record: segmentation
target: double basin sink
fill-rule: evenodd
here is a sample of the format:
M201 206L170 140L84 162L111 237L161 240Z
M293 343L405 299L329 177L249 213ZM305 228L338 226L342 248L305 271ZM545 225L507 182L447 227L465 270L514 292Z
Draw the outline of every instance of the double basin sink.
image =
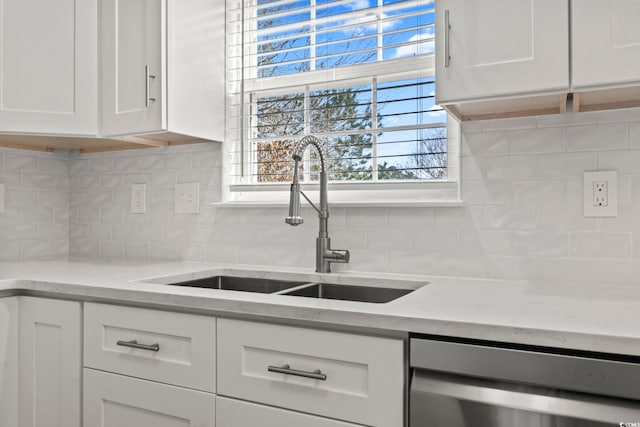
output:
M251 277L230 275L215 275L211 276L175 282L163 282L169 285L259 293L294 296L312 298L339 300L373 303L387 303L410 293L426 283L414 282L406 283L407 287L387 287L316 282L295 279L287 280L272 278Z

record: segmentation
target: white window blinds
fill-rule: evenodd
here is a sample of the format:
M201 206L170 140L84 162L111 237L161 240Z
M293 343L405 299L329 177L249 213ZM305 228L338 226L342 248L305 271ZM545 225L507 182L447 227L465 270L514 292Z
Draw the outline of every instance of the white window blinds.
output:
M291 148L297 140L308 134L315 135L327 143L329 177L334 181L369 182L447 180L451 167L446 113L435 102L434 60L434 0L248 0L243 3L229 0L234 7L228 8L229 50L229 81L232 100L228 115L228 137L233 142L230 154L232 183L261 185L291 180ZM301 164L303 181L316 181L319 165L315 153L310 152Z

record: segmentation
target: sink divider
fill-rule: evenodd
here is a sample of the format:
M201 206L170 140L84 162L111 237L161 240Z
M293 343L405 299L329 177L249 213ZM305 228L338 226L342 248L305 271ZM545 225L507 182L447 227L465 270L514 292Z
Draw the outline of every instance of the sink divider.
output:
M316 282L309 282L311 283L307 283L290 288L284 289L273 293L270 295L284 295L293 292L311 287L320 284Z

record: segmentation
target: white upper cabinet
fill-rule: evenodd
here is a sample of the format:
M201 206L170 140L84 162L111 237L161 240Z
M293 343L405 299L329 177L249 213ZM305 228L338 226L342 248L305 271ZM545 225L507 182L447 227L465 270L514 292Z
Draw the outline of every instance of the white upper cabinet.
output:
M54 135L95 135L97 131L97 0L0 0L0 132L36 133Z
M162 134L161 139L171 143L174 133L209 140L224 140L225 28L224 3L219 0L102 0L100 9L101 37L100 41L101 97L101 135L108 136Z
M572 79L573 91L578 93L574 100L574 109L582 111L640 106L640 0L580 0L572 3Z
M437 70L437 92L438 102L445 103L463 100L486 99L532 92L553 92L566 91L569 86L568 41L568 1L548 0L437 0L438 23L437 32L438 45L436 62Z

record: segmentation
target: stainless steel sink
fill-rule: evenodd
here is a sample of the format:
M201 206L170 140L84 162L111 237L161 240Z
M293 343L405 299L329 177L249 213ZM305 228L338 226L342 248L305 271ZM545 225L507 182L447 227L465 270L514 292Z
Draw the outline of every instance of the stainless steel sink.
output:
M387 303L403 296L413 291L415 289L386 288L382 287L356 286L340 284L312 283L312 284L280 293L283 295L339 300L373 303Z
M299 286L308 283L303 281L296 281L272 279L243 277L223 276L224 275L208 277L198 279L168 284L172 285L214 289L261 293L274 293L283 291L287 289Z

